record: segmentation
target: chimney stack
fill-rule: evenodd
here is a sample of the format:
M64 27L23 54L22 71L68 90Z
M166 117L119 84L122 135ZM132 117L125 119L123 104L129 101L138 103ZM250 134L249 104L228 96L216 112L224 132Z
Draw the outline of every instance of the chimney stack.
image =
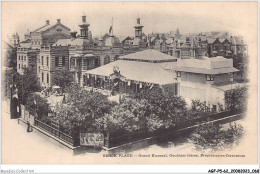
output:
M57 19L57 23L60 23L61 20L59 19Z
M72 31L70 32L72 39L76 39L77 35L77 31Z
M49 25L50 24L48 19L47 21L46 19L46 25Z

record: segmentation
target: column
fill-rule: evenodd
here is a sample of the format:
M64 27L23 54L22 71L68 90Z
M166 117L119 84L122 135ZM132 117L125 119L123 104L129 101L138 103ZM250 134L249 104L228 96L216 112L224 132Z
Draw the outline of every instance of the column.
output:
M177 94L178 92L178 96L181 96L181 88L180 90L181 86L181 76L182 72L178 71L176 71L176 72L177 79L178 83L177 87L178 86L177 92L178 90Z
M208 75L207 73L206 78L206 102L207 106L209 106L211 110L212 106L212 90L211 92L212 85L214 81L214 76L216 75Z

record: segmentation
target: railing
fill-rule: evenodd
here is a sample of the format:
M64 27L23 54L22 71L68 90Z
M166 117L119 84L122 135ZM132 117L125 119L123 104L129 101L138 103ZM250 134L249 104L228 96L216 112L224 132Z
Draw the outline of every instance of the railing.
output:
M208 115L197 118L190 119L185 121L181 121L179 122L174 126L167 129L160 129L154 132L149 132L145 130L142 130L137 132L129 133L122 134L122 133L119 134L115 133L105 134L105 139L104 146L109 148L119 146L123 144L124 144L140 140L151 137L158 136L166 136L166 133L170 133L176 131L190 127L206 121L211 121L216 120L230 116L236 114L241 113L244 111L237 110L235 111L225 111Z
M53 127L49 125L38 120L35 120L35 126L36 126L44 130L58 138L73 146L74 146L78 145L74 138L72 136L68 135Z

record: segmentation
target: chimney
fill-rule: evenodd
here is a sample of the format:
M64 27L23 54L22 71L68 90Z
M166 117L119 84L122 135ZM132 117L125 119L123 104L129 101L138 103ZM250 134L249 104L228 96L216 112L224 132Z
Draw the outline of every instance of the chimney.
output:
M82 23L86 23L86 15L83 15L82 18Z
M70 32L72 39L75 39L77 34L77 31L74 31Z
M57 19L57 23L59 24L61 20L59 19Z
M138 16L137 20L137 24L140 24L140 18Z
M46 19L46 25L49 25L50 24L48 19L47 21Z

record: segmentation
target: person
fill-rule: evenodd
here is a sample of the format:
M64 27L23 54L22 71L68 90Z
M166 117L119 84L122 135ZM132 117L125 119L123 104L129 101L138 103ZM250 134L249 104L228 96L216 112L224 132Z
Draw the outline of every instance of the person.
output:
M27 132L30 132L30 124L28 120L27 123Z

